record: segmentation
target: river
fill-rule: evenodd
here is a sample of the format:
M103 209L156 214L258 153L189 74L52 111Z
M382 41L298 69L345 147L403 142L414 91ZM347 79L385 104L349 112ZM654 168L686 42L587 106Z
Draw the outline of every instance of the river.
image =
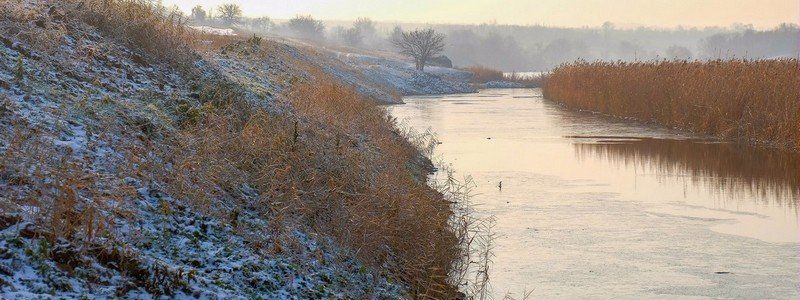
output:
M460 176L471 176L476 186L473 200L479 215L496 217L494 259L490 271L493 293L499 298L509 293L518 297L525 291L531 292L531 298L649 298L656 297L769 298L796 299L800 290L800 223L798 219L798 196L800 192L800 157L795 153L733 145L699 138L664 129L587 113L567 110L543 98L539 89L514 90L483 90L476 94L412 97L404 99L407 104L388 107L391 114L416 131L432 130L441 142L433 157L442 161Z

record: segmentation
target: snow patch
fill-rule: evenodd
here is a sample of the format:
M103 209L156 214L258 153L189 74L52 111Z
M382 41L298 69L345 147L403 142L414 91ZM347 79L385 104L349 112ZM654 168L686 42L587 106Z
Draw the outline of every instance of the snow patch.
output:
M191 28L199 31L206 34L209 34L225 36L235 36L237 35L234 30L235 29L227 28L218 28L207 26L188 26Z

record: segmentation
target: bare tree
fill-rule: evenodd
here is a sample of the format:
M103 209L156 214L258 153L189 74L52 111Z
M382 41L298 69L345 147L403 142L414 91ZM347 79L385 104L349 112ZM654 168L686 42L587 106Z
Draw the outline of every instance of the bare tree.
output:
M370 42L374 41L377 35L376 22L368 18L359 18L353 23L353 28L358 31L358 33L365 41Z
M402 39L402 35L403 31L401 27L396 25L390 33L387 39L389 43L393 45L394 41L397 40Z
M353 47L358 47L362 45L364 37L363 37L361 32L358 28L354 27L353 28L340 30L339 35L340 39L347 45Z
M193 7L191 11L191 18L196 22L200 23L204 23L206 20L208 16L206 11L205 10L202 6L198 5L198 6Z
M304 38L315 40L320 40L324 39L325 26L323 22L315 19L309 15L305 16L299 15L290 20L287 24L288 28L292 31L298 36Z
M273 29L275 25L275 24L271 19L271 18L264 16L266 17L261 17L253 19L251 22L251 27L255 30L264 31L268 31Z
M409 32L403 32L399 37L395 37L392 42L400 51L403 54L411 57L414 59L416 70L423 71L426 63L433 57L443 51L445 46L444 42L445 36L431 29L423 29Z
M239 5L231 3L219 5L218 10L220 15L219 17L225 25L230 25L240 20L242 15L242 11Z

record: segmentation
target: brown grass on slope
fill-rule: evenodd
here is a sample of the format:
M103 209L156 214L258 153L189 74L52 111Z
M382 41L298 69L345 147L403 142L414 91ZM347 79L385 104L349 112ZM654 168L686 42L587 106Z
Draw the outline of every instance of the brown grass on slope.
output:
M573 108L584 109L621 117L625 117L733 140L796 149L800 149L800 73L797 59L775 60L738 60L699 62L675 61L618 63L600 62L578 62L557 67L548 77L544 85L544 96Z
M193 57L193 51L189 46L193 45L196 40L197 33L186 26L187 18L179 11L167 9L163 6L152 5L152 1L146 0L68 0L76 9L70 10L75 16L89 24L95 26L110 36L130 46L143 49L158 59L179 65L183 63L190 62Z
M292 252L291 230L310 230L332 237L343 248L352 250L361 260L407 283L413 296L421 298L454 298L454 286L463 282L452 277L470 266L463 261L471 230L469 217L454 212L450 199L428 186L420 172L419 145L410 144L407 139L423 141L398 130L385 111L368 99L317 70L309 69L309 79L291 79L294 84L291 94L280 96L285 101L274 104L282 114L252 106L244 98L243 87L225 79L196 81L197 102L177 103L175 99L111 99L87 102L86 107L107 106L108 117L92 113L95 109L75 110L77 122L89 121L102 125L88 126L98 137L98 141L113 146L120 157L107 164L109 174L97 174L90 164L91 158L53 151L45 138L27 138L42 132L23 131L0 160L1 176L10 176L37 167L52 175L19 179L24 192L12 199L30 201L43 212L41 223L48 223L51 240L62 238L86 243L113 218L137 218L131 214L106 205L101 199L114 198L117 205L132 199L136 192L125 188L124 179L130 177L158 186L166 193L203 213L236 226L238 214L244 211L256 213L270 226L247 232L250 245L261 253ZM103 33L134 48L139 47L152 57L139 58L146 63L161 60L192 70L194 35L183 27L181 20L141 0L70 0L54 9L98 27ZM27 141L41 147L42 151L21 151L32 148ZM139 113L161 120L155 123L148 118L137 118ZM114 213L98 217L97 210ZM86 26L76 21L67 25Z
M221 218L241 208L258 211L271 220L272 230L278 233L289 228L305 226L332 237L340 244L354 251L358 257L376 267L387 266L401 279L410 285L415 296L453 297L452 286L447 284L454 263L462 253L457 234L450 223L453 211L443 195L429 188L423 179L413 175L419 153L391 123L384 110L351 89L318 72L314 76L314 82L297 84L284 104L292 113L283 116L256 110L241 119L222 107L212 111L200 122L183 130L176 144L163 151L170 154L175 169L164 177L179 197L190 199L199 208L219 212ZM238 197L243 183L260 193L258 198L248 200ZM278 238L265 242L270 251L288 251ZM233 202L218 202L226 198Z

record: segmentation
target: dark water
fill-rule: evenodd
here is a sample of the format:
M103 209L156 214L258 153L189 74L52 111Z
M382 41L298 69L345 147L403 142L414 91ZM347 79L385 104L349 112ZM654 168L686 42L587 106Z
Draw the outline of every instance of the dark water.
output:
M797 298L800 287L800 224L798 220L798 196L800 192L800 156L796 153L733 145L585 113L568 111L542 98L539 90L484 90L480 94L408 98L405 105L389 107L390 112L415 130L433 130L442 143L436 151L437 156L462 175L472 175L477 186L475 199L481 214L496 216L498 239L491 277L496 295L533 290L532 297L691 297ZM502 180L503 190L496 188Z

